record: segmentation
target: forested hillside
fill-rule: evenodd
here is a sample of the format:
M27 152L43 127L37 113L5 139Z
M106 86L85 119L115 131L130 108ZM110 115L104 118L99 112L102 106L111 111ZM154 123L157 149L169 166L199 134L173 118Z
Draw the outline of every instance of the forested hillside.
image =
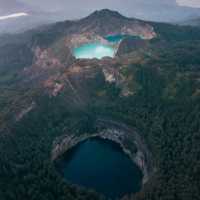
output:
M158 36L139 48L128 48L127 54L122 54L113 61L103 60L100 65L98 60L80 61L75 61L74 68L80 71L71 70L69 64L66 68L59 64L56 68L51 68L51 63L43 68L32 64L37 59L33 54L32 48L38 45L43 49L52 47L51 56L61 54L62 48L57 52L52 51L61 43L56 43L57 38L61 38L63 22L55 29L50 29L46 32L41 30L37 34L37 31L27 37L25 42L20 38L14 45L6 42L0 50L0 181L0 200L76 200L84 200L105 199L93 191L89 191L66 183L56 171L51 159L52 144L56 137L72 132L78 135L85 133L94 133L96 129L95 123L98 118L107 118L119 121L136 128L141 133L153 156L153 161L157 169L153 176L138 194L123 199L150 200L200 200L200 75L200 28L183 27L159 23L150 23ZM120 82L107 82L101 67L110 67L117 72ZM53 96L49 85L54 81L57 85L62 85L63 89ZM46 85L41 84L44 79ZM124 45L132 45L131 42ZM70 23L66 22L70 28Z

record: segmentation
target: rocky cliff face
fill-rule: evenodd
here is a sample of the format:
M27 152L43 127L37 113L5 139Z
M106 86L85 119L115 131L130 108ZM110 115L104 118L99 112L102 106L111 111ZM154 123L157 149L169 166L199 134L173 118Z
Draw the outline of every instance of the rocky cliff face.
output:
M118 56L130 53L131 52L136 51L138 50L147 48L149 43L148 40L137 39L130 37L126 38L120 43L120 44L117 51L116 55Z
M76 22L70 27L68 31L67 31L69 35L66 39L66 44L72 48L80 45L85 43L94 42L100 42L104 44L108 43L104 38L109 35L127 35L138 36L141 38L148 40L153 38L156 37L156 34L153 27L147 23L136 19L133 19L127 18L121 15L117 12L115 12L105 9L106 10L97 11L85 18Z
M27 45L24 51L14 49L23 59L19 61L22 65L17 72L19 76L16 89L23 88L24 97L19 92L18 103L14 102L13 107L16 105L18 111L12 111L12 116L14 116L15 122L19 122L37 107L36 95L47 94L52 98L56 98L63 90L67 95L67 101L77 106L84 106L91 103L91 96L100 96L105 95L105 91L101 86L108 84L115 85L120 92L120 96L128 96L134 93L130 88L128 82L133 77L127 77L122 73L124 66L128 66L134 59L116 57L113 59L109 58L105 58L101 60L94 59L88 60L76 60L72 54L72 48L85 43L97 41L107 45L107 40L103 39L106 35L119 34L124 34L140 36L145 39L150 39L156 36L152 26L144 22L134 19L129 19L120 15L119 13L106 10L93 12L93 14L79 21L60 23L50 26L46 28L27 33L26 41ZM120 54L132 50L126 47L129 42L125 40L121 45L119 50ZM115 140L120 144L120 139L114 134L107 135L103 134L102 137ZM9 44L8 52L6 50L6 55L13 51L12 44ZM5 61L2 65L7 64L7 57L2 53L1 57L5 57ZM131 42L131 46L137 44ZM144 163L138 158L140 163ZM143 40L142 45L146 43ZM93 86L90 82L95 83ZM18 43L22 42L19 39ZM27 52L27 56L24 52Z
M57 159L73 147L79 143L92 137L99 137L101 138L110 140L115 142L119 144L123 150L132 160L132 161L136 163L143 173L143 184L145 184L149 179L153 173L155 169L153 165L151 154L137 132L137 131L121 123L114 121L109 120L99 119L96 125L98 129L97 133L93 134L83 133L82 135L78 136L74 135L73 133L69 134L56 138L56 139L53 144L52 151L52 159L53 161Z
M94 33L102 36L119 34L136 35L140 36L146 39L151 39L155 37L156 35L152 26L142 21L135 19L127 18L121 15L117 12L111 11L107 9L102 10L94 12L94 13L87 17L82 20L81 20L77 23L80 24L80 32L86 32L91 31Z
M67 116L67 123L73 123L76 127L76 114L81 119L85 113L90 112L88 107L93 104L100 105L100 106L110 104L115 96L124 98L134 94L138 88L134 81L134 75L130 74L128 66L139 60L139 56L125 57L123 54L133 50L132 47L135 43L126 40L121 43L119 50L120 57L97 59L75 59L72 53L73 48L86 43L97 42L110 45L104 36L111 35L130 35L139 36L146 40L142 42L142 46L147 40L156 36L152 26L147 23L138 20L125 18L118 13L107 10L103 10L94 13L88 17L79 21L59 23L28 33L25 41L20 39L15 43L26 43L26 47L18 45L14 49L12 44L4 44L9 46L6 52L0 52L0 57L5 58L0 61L0 67L12 67L16 63L17 73L13 75L17 78L12 87L8 88L7 96L4 103L11 104L5 108L11 108L1 111L0 116L0 121L4 123L4 126L0 126L0 132L6 132L13 134L11 127L22 123L31 116L40 113L47 115L42 109L47 106L50 120L54 118L51 114L52 108L55 109L55 119L57 122L57 117L63 119ZM90 137L99 137L117 142L136 164L139 166L143 173L143 184L148 181L154 170L150 154L144 142L138 136L135 131L127 129L124 125L113 122L104 121L101 125L106 125L102 131L101 127L96 133L83 132L78 134L73 132L69 134L58 137L56 132L54 137L58 138L54 142L52 149L52 160L57 158L70 148L79 142ZM15 53L20 56L19 59L10 60ZM65 111L64 115L60 115L61 106ZM63 135L65 131L58 131ZM135 145L138 149L135 153ZM4 86L1 91L5 91ZM39 114L38 116L39 120L41 119ZM137 46L141 46L139 42Z
M122 34L129 35L139 36L144 39L151 39L157 36L153 27L149 24L141 20L127 18L121 15L117 12L112 11L105 9L106 10L97 11L85 18L77 21L70 21L62 22L51 25L21 34L14 37L10 36L6 37L1 37L0 40L3 44L4 51L0 52L1 55L0 66L5 67L9 67L15 65L19 66L19 68L27 67L40 64L40 68L47 68L47 65L56 67L60 63L66 66L70 65L74 60L72 53L73 48L85 43L94 42L99 42L105 44L109 43L103 38L108 35ZM45 62L39 63L37 57L36 53L38 48L43 50L42 58L38 58L41 62L41 59L46 60ZM52 53L45 56L49 58L45 58L44 51ZM17 58L12 55L18 55ZM47 61L49 59L53 59L51 61Z

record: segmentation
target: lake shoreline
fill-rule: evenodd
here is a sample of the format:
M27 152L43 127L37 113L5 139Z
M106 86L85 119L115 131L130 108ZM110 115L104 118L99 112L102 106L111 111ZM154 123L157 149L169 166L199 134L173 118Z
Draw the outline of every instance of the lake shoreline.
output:
M104 126L105 128L99 132L92 134L88 134L86 133L79 136L73 135L66 135L59 137L54 141L51 156L52 161L54 161L64 154L69 150L78 144L88 139L97 137L104 139L112 141L120 145L120 146L125 154L126 153L137 166L139 167L143 174L143 178L142 181L143 185L146 184L152 175L154 173L155 169L153 166L152 158L146 146L136 132L136 131L125 125L121 123L107 120L102 120L102 119L97 123L100 127ZM127 145L126 143L127 139L134 145L137 147L137 152L133 152Z

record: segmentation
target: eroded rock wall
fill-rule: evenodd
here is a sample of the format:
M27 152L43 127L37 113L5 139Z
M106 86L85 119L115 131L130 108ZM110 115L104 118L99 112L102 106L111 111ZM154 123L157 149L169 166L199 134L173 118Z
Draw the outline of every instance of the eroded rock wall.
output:
M98 129L100 130L96 132L98 133L90 134L85 133L79 136L73 135L75 134L66 135L59 137L54 141L52 151L51 153L52 157L52 161L56 160L58 158L68 151L68 150L77 145L77 144L90 138L97 137L110 140L115 142L119 144L123 150L132 160L134 162L138 165L141 170L143 174L143 184L145 184L149 179L154 171L152 159L151 155L146 146L136 131L125 125L120 123L108 120L104 120L100 119L102 120L98 120L97 125ZM133 147L137 147L136 151Z

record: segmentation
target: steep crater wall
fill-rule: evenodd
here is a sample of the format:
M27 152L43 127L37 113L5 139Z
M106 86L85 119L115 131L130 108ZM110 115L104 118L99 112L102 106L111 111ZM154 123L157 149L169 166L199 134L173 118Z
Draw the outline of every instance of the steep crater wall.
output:
M138 165L141 170L143 174L143 179L142 181L144 185L149 180L153 173L155 169L153 163L151 154L139 135L134 129L129 127L124 124L117 122L109 120L104 120L102 119L97 121L97 126L98 130L95 134L90 134L84 133L79 136L72 134L64 135L60 137L56 138L56 139L53 143L53 145L51 154L52 158L52 162L56 160L70 149L79 143L90 138L95 137L99 137L103 139L107 139L115 142L119 144L125 153L130 157L132 161Z

